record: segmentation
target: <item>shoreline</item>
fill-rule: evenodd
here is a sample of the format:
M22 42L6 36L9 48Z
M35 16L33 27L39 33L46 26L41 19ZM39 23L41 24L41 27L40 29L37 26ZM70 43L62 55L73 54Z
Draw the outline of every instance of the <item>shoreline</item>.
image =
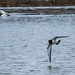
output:
M59 6L61 7L57 6L58 7L52 6L54 7L0 7L0 10L3 10L9 13L15 13L13 12L18 13L23 13L36 15L39 14L37 15L44 14L48 14L48 15L52 14L56 15L61 14L75 14L75 6Z

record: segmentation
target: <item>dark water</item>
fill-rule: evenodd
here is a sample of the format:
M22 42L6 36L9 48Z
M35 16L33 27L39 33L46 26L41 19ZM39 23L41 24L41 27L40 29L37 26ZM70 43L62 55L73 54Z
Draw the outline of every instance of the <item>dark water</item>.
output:
M12 15L8 17L0 17L0 75L74 75L75 73L75 16L74 14L70 14L52 15L26 15L22 13L9 13ZM47 41L52 38L56 36L60 36L62 35L66 35L70 36L70 37L62 39L61 38L61 42L58 46L54 45L53 47L52 54L52 61L53 62L49 63L47 52Z

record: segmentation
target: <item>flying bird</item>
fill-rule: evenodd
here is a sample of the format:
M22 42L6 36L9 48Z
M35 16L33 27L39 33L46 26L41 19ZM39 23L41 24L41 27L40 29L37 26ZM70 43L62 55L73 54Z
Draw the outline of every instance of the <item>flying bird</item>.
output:
M5 12L2 10L0 10L0 16L10 16L10 14L6 12Z
M48 53L50 63L51 61L51 55L52 45L56 44L57 46L59 44L61 40L56 41L58 40L57 39L61 38L65 38L70 36L58 36L53 38L49 40L48 41L47 51Z

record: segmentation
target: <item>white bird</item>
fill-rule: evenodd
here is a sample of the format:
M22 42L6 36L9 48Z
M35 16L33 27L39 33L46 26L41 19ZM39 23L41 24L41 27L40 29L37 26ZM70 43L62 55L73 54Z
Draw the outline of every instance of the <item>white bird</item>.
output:
M47 50L49 58L50 63L51 61L51 55L52 45L56 44L57 46L59 44L61 40L55 41L59 38L65 38L70 36L58 36L56 37L52 38L54 39L48 40L48 45ZM49 51L49 49L50 49L50 50Z
M2 10L0 10L0 16L10 16L10 14L5 12Z

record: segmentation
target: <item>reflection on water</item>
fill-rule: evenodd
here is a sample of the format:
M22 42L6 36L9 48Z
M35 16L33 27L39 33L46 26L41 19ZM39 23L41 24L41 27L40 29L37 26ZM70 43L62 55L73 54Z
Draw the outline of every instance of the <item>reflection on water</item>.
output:
M55 73L59 73L61 69L60 67L56 67L48 66L49 71L52 73L52 72Z
M65 72L65 75L69 75L70 74L74 75L75 73L75 63L74 65L75 59L75 48L74 44L75 44L74 40L75 36L75 15L28 15L20 14L22 15L15 13L14 15L12 12L12 15L8 17L0 17L0 75L33 75L49 75L47 74L56 75L63 75ZM48 39L52 38L60 35L67 35L71 37L63 39L62 39L60 44L58 45L60 46L53 46L52 53L52 61L50 64L49 62L46 47L47 49L47 43Z

